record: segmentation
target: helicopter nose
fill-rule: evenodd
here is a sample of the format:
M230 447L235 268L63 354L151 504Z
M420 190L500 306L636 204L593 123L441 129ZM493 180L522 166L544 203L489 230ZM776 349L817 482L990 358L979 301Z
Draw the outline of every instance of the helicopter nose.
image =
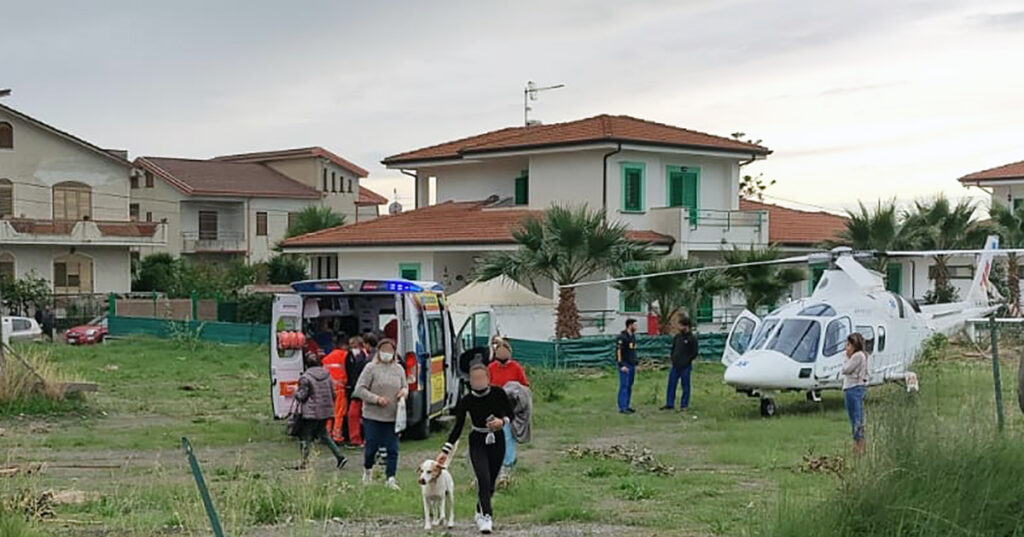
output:
M799 375L799 365L788 357L775 351L757 350L745 354L726 369L724 376L725 383L739 388L790 388Z

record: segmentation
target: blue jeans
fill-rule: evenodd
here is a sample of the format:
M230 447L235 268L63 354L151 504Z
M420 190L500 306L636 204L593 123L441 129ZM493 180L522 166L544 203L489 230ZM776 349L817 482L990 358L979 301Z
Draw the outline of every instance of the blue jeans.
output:
M363 418L364 447L364 469L372 469L378 449L382 447L386 449L386 477L395 477L397 469L399 445L398 436L395 432L395 422L384 422Z
M512 433L511 424L506 424L503 429L505 440L505 452L502 464L503 467L510 468L514 466L516 461L516 441Z
M680 403L680 408L684 409L688 407L691 393L691 380L692 364L684 368L671 367L669 372L668 385L666 395L666 407L670 408L674 406L677 384L682 383L682 395Z
M850 419L852 429L853 439L857 441L864 439L864 416L863 403L866 392L866 386L857 386L844 390L845 405Z
M633 385L635 378L636 365L623 363L619 366L619 380L618 403L618 408L621 412L627 410L630 406ZM624 367L628 368L626 372L622 372L621 368Z

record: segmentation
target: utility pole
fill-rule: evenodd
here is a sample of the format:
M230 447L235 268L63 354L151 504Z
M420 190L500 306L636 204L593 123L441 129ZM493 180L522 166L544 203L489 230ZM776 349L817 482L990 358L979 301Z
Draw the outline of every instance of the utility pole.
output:
M5 346L3 322L3 318L4 312L2 290L3 292L2 282L0 282L0 375L3 374L5 367ZM11 93L11 89L0 89L0 98L8 97Z

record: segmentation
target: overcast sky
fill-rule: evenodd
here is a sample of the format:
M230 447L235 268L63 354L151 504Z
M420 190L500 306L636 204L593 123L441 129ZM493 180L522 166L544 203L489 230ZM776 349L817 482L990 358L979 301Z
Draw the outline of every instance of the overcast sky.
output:
M969 194L955 179L966 173L1024 158L1024 2L984 0L870 1L711 1L327 2L276 1L62 2L0 0L0 86L15 90L4 103L104 147L127 148L133 156L153 155L203 158L219 154L311 145L325 146L371 171L367 185L392 199L396 186L402 202L411 206L411 180L378 164L386 155L522 122L522 87L527 80L567 86L542 95L532 115L548 124L602 113L625 114L723 135L742 130L776 151L765 161L750 168L778 181L769 192L776 198L835 209L882 197L913 198L941 191L957 197Z

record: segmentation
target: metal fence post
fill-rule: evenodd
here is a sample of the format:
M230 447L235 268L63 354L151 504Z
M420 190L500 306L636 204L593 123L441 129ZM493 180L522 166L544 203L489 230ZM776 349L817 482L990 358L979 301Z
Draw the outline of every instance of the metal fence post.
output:
M186 437L182 437L182 446L186 453L190 467L198 488L215 537L224 537L224 533L204 479L198 462L193 452L192 446Z
M190 293L191 305L191 321L198 321L198 292L194 290Z
M993 314L989 320L992 350L993 372L998 431L1002 432L1004 430L1005 420L1003 406L1001 387L1000 367L998 353L998 328Z

